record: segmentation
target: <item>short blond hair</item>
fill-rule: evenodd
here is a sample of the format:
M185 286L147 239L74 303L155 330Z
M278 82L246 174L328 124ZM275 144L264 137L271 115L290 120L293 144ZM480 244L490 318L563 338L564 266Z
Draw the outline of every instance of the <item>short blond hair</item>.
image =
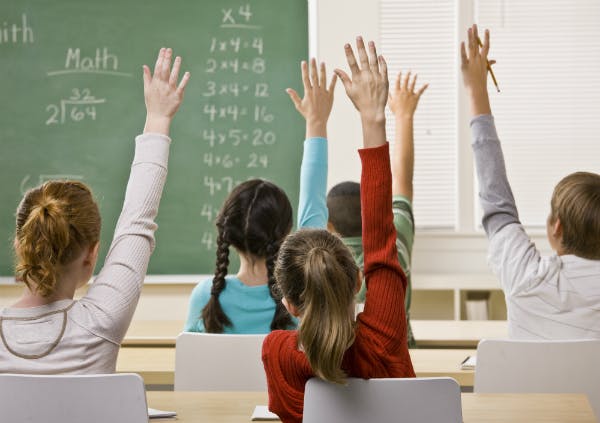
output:
M596 260L600 259L600 175L588 172L575 172L563 178L555 187L551 201L551 222L555 222L557 218L560 219L563 231L562 238L562 246L566 253L575 255L583 258Z

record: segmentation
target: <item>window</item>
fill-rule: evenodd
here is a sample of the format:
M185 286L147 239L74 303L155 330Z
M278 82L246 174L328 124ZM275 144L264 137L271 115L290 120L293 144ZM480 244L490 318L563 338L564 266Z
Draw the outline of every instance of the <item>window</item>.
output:
M549 210L549 202L554 185L564 176L576 170L585 170L600 173L600 48L600 0L448 0L432 1L380 0L380 24L381 44L390 65L391 84L399 69L411 69L419 74L419 82L430 82L430 87L421 100L415 120L415 216L419 228L448 228L461 232L474 232L479 226L479 213L473 213L478 189L471 173L472 161L468 147L469 137L466 105L460 99L463 88L460 82L458 45L465 37L468 24L473 21L492 32L491 57L499 61L494 68L502 92L497 95L490 81L491 103L505 154L508 173L523 223L531 227L543 227ZM393 120L388 117L389 131L393 134Z

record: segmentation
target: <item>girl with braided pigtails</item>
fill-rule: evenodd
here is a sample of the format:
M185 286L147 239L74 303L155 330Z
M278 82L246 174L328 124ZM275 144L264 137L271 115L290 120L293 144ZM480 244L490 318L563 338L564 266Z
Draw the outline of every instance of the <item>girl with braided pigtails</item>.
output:
M184 330L190 332L253 334L264 334L276 329L287 329L295 327L295 323L282 304L273 276L274 264L281 244L292 228L292 207L285 193L278 186L263 180L255 179L237 185L225 201L216 221L218 234L217 238L216 267L214 277L198 284L192 292L187 321ZM231 246L237 251L240 257L240 268L236 275L227 276L229 268L229 256Z

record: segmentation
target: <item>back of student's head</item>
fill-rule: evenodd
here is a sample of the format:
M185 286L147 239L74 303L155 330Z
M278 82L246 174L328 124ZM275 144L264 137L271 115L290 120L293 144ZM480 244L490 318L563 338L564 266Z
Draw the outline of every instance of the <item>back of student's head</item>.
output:
M216 267L210 299L202 312L203 323L206 331L212 333L222 333L225 326L231 325L231 321L223 311L219 301L219 295L225 287L225 277L228 272L230 246L246 256L251 260L254 258L265 259L268 273L268 282L270 293L276 304L276 309L271 325L271 329L288 329L292 323L291 318L283 305L273 277L274 265L282 242L291 230L293 224L292 207L285 192L272 183L257 178L237 185L225 201L219 214L216 223L218 234L217 238Z
M101 225L99 210L90 190L85 184L73 181L50 181L27 192L18 207L16 217L15 251L16 255L16 277L28 286L30 290L44 297L49 297L54 293L61 270L81 255L85 248L91 247L99 241Z
M349 182L340 183L331 188L327 196L327 204L329 215L329 222L342 237L358 237L362 235L361 203L360 202L360 184L355 182Z
M358 276L358 268L351 253L339 237L324 230L304 229L289 236L281 247L275 270L275 274L278 286L286 300L297 309L300 315L300 322L298 330L298 341L316 375L325 380L337 383L344 383L345 375L341 367L344 354L354 341L355 333L354 310L354 296L356 292Z
M553 193L551 203L551 214L550 219L552 224L559 218L562 226L562 246L566 253L589 259L600 260L600 175L586 172L576 172L565 177L556 186Z

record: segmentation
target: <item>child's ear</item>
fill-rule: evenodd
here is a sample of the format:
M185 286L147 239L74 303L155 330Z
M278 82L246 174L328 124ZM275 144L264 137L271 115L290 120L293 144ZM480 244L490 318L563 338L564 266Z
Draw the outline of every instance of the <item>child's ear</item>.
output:
M94 245L90 246L87 254L84 260L84 264L93 266L95 267L99 252L99 242L96 242Z
M552 224L552 234L555 239L560 240L562 241L563 231L562 225L560 220L561 219L557 217L555 221Z
M357 274L357 279L355 291L355 294L358 294L360 291L362 286L363 280L363 274L361 270L359 268Z
M331 233L337 233L337 232L333 224L329 221L327 223L327 231Z
M298 308L294 305L289 302L284 296L282 299L282 303L288 312L294 317L300 317L300 314Z

